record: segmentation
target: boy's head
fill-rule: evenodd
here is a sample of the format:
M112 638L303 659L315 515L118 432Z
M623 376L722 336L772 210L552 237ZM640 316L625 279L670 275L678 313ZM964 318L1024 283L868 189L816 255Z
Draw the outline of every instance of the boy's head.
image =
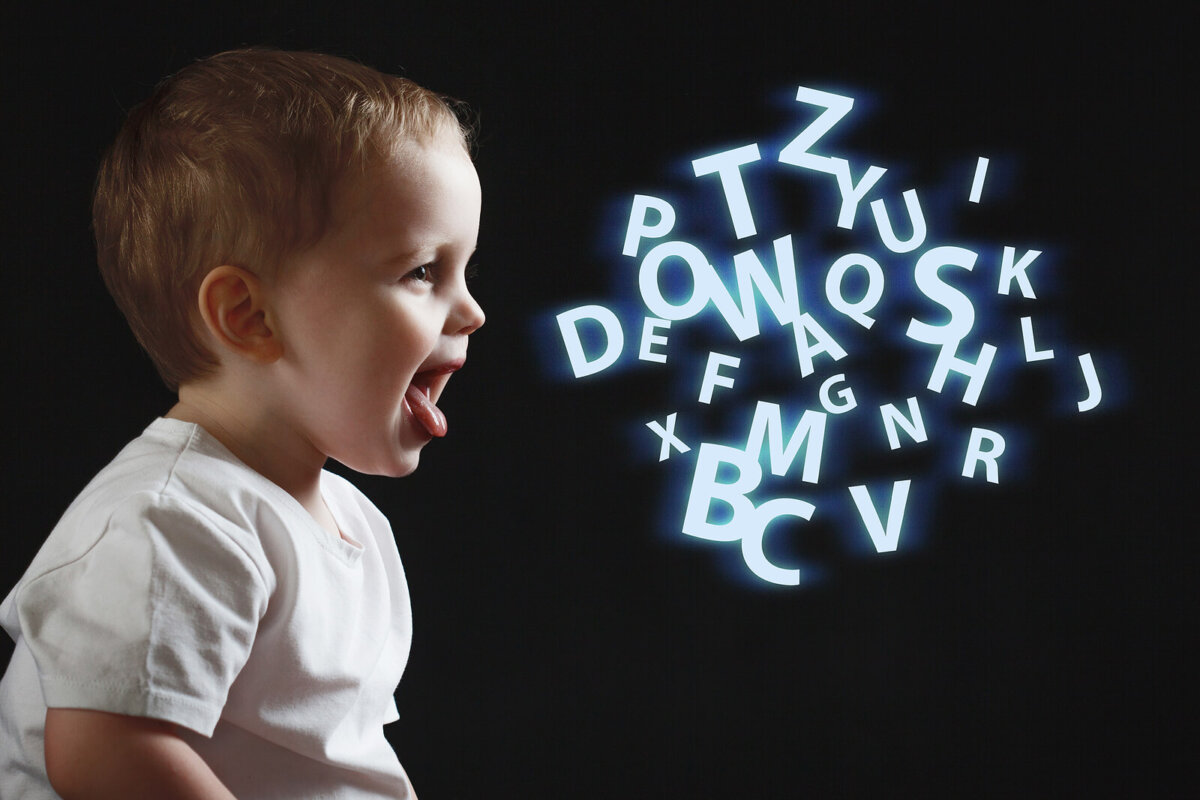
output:
M206 376L219 364L198 325L197 291L208 272L219 265L233 265L267 280L290 258L318 243L334 223L339 188L365 174L369 166L392 160L405 145L452 141L467 147L468 132L447 100L403 78L385 75L359 64L328 55L255 49L223 53L195 63L162 82L151 97L130 114L100 168L92 210L100 268L107 286L169 388Z

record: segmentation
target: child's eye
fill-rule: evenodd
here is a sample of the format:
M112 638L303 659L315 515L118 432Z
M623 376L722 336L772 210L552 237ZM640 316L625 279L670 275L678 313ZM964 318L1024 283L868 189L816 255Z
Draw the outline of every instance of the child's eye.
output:
M425 264L417 267L412 270L404 276L403 281L409 281L426 282L432 279L433 265L429 264Z

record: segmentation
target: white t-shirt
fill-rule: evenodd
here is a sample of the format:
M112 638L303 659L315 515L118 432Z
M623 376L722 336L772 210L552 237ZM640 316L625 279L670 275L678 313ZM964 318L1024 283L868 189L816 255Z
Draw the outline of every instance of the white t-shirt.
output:
M43 727L46 707L83 708L168 720L182 727L186 739L239 799L409 798L412 788L381 728L398 717L392 695L405 666L411 641L411 612L406 580L388 522L363 494L338 476L322 472L321 492L345 539L338 539L319 525L294 498L238 460L196 424L158 418L89 484L68 509L16 587L0 605L0 622L17 644L0 689L0 796L6 799L56 797L44 777Z

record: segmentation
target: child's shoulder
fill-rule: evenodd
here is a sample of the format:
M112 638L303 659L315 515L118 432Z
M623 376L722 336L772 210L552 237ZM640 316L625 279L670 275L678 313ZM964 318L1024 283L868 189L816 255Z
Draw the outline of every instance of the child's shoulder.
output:
M254 513L259 505L279 500L275 493L281 491L236 458L216 440L195 424L167 418L158 418L116 455L86 486L67 509L55 531L76 518L87 519L91 528L114 517L152 516L163 513L189 514L208 519L217 527L253 528L247 516Z
M80 557L104 537L121 534L151 545L165 537L190 548L214 539L214 546L239 548L266 573L274 571L270 562L291 559L287 551L329 548L328 536L291 495L238 459L214 437L194 423L168 418L157 418L90 481L65 512L34 561L47 569ZM350 481L330 472L322 473L322 491L340 521L357 534L390 541L392 532L382 513Z
M13 592L52 575L60 582L78 571L151 575L173 563L186 571L211 569L243 574L268 593L300 562L317 563L331 555L343 561L357 558L356 548L332 539L291 495L246 465L199 425L174 419L160 417L126 447L90 481L61 517ZM387 520L365 496L346 479L325 471L321 489L343 529L353 542L371 542L374 551L388 553L396 549Z
M0 623L16 637L23 632L39 631L54 642L54 631L110 631L113 608L132 621L122 635L141 635L156 617L152 610L163 595L185 596L190 587L207 587L202 594L217 596L239 610L239 618L257 619L277 584L277 572L259 534L265 501L252 471L191 424L160 418L129 444L93 478L60 519L14 588L0 605Z
M194 424L160 417L120 451L82 490L58 521L21 580L21 584L91 557L97 549L113 549L136 561L163 544L164 538L196 547L215 546L243 552L248 562L265 562L255 520L270 503L271 484L235 458Z

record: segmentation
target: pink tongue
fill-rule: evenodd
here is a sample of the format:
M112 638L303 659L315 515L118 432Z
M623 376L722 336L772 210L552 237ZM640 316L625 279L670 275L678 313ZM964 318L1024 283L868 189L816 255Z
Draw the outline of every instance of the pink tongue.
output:
M430 399L422 389L414 385L409 385L405 396L414 416L432 437L444 437L447 432L447 422L445 416Z

